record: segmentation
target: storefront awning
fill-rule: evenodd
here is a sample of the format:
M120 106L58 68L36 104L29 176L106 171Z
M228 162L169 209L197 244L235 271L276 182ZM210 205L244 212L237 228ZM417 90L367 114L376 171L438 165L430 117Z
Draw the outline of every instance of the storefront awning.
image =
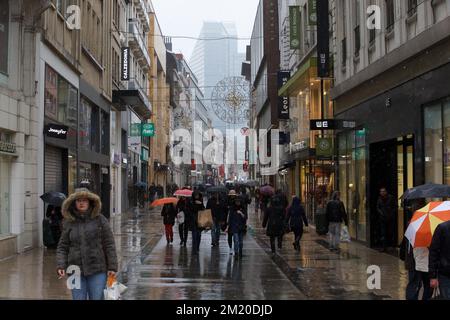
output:
M315 77L317 65L317 57L312 57L306 61L295 73L284 86L279 89L278 94L280 96L291 96L295 95L303 88L308 85L311 77Z

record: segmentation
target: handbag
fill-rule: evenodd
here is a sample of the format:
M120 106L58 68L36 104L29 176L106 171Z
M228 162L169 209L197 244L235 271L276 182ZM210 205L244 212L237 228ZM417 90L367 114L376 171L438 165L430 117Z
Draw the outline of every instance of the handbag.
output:
M207 209L198 212L198 219L197 226L200 228L207 229L211 229L213 226L213 220L212 216L211 209Z

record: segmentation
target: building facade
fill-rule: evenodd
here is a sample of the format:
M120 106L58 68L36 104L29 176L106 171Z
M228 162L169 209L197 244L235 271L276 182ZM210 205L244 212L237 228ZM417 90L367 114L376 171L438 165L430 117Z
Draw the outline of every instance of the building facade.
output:
M333 26L336 36L333 44L335 84L330 93L334 103L334 113L337 119L356 121L355 129L339 132L337 140L339 158L337 184L350 214L350 232L352 237L374 247L380 244L376 206L379 189L384 186L395 199L399 199L406 189L428 182L449 183L448 157L449 141L447 137L450 89L447 84L450 67L448 56L450 45L450 1L366 1L332 1ZM405 204L398 200L398 210L394 225L395 235L392 245L398 244L402 239L409 213ZM368 5L377 4L381 10L381 29L370 29L366 27Z

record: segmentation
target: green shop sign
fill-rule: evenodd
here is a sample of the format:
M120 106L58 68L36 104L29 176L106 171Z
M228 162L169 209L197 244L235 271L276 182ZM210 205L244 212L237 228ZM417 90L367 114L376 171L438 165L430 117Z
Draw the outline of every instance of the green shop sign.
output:
M153 123L147 123L142 125L142 136L145 137L154 137L155 135L155 127Z
M298 6L290 6L289 8L290 30L290 48L293 49L300 49L301 30L300 13L300 7Z
M316 153L317 157L331 158L333 155L333 139L331 138L320 138L318 137L316 142L317 146L316 149Z
M315 26L317 23L317 5L316 1L318 0L309 0L308 3L308 15L309 25L311 26Z

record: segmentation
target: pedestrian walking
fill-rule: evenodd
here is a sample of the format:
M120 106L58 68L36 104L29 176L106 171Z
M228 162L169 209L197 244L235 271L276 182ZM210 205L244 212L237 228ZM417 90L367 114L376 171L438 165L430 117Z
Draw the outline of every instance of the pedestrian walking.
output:
M198 212L205 209L203 201L203 195L198 191L194 191L192 195L190 206L190 213L191 217L190 221L192 234L192 246L193 244L192 251L193 255L197 255L199 253L199 249L201 240L201 232L205 229L198 227Z
M220 198L218 193L214 193L208 201L206 208L211 210L213 221L213 226L211 231L212 245L214 247L219 245L221 230L224 223L226 223L226 212L227 208L224 202Z
M237 194L235 190L233 189L232 188L229 192L228 196L227 201L226 221L228 221L228 217L230 210L235 203L236 197L237 199ZM227 240L229 247L230 251L229 252L231 256L233 253L233 235L229 232L228 225L227 226Z
M61 236L62 231L63 215L62 217L61 207L56 207L52 205L48 205L46 213L46 217L48 220L51 233L53 240L54 245L50 246L49 247L49 248L54 249L56 248Z
M155 194L156 196L156 187L154 183L153 182L149 188L150 202L152 202L156 199Z
M182 197L181 197L178 202L176 207L179 232L180 240L180 246L182 246L186 247L187 239L188 239L189 225L190 221L189 220L190 215L188 211L188 207L186 198Z
M435 289L439 288L441 297L446 300L450 300L450 221L448 221L437 226L437 227L433 236L429 254L429 268L430 284L431 288Z
M289 225L290 230L294 232L295 239L293 244L295 251L300 251L300 243L303 233L303 226L308 227L308 223L304 207L301 203L299 197L294 197L291 206L287 210L287 214L286 219L288 227Z
M344 222L348 227L348 220L344 204L340 199L340 195L339 191L335 191L332 196L332 199L327 203L326 212L327 223L330 237L329 241L330 243L330 251L338 251L339 249L341 230L341 224Z
M72 296L74 300L102 300L104 297L104 290L106 287L107 276L114 276L118 270L118 265L114 237L107 219L101 213L101 201L99 197L86 189L76 189L78 190L63 202L62 211L64 218L63 231L58 246L56 255L57 267L57 271L60 277L64 277L69 266L76 266L80 268L81 274L80 288L76 288L72 289Z
M243 254L243 239L246 228L247 221L248 217L246 209L245 211L245 206L241 198L237 197L235 200L234 204L231 205L228 216L228 233L232 235L233 240L234 244L234 255L236 260L242 258Z
M280 196L274 195L271 200L268 208L266 209L262 226L263 228L267 228L266 235L270 237L270 241L272 253L275 254L276 252L276 240L278 240L278 248L282 250L282 244L284 231L285 211L283 207L283 200Z
M386 252L388 247L393 244L394 226L395 220L397 207L396 202L393 196L388 194L387 189L383 187L380 190L380 195L377 202L377 209L380 235L380 239L382 247L381 252Z
M165 228L165 232L167 243L168 244L174 243L173 242L173 227L175 223L175 220L177 213L176 209L173 203L169 203L171 204L165 204L162 209L161 216L163 217L163 221Z
M261 195L259 191L259 189L256 189L254 194L255 200L255 212L258 217L259 215L260 203L261 199Z

